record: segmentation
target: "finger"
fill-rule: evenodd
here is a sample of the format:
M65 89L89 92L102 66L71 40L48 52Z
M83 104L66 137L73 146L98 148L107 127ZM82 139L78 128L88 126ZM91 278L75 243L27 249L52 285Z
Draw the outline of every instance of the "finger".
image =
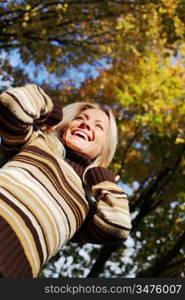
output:
M115 180L117 183L120 179L120 176L118 175L116 175Z

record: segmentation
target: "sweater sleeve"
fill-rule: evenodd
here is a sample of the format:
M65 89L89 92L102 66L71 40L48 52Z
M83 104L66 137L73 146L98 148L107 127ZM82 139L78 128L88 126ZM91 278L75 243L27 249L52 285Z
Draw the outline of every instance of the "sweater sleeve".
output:
M119 243L127 239L131 229L131 221L127 196L123 190L115 181L115 176L112 172L105 169L101 167L96 167L88 170L86 175L87 181L91 188L93 197L96 199L96 205L90 205L89 213L85 221L79 231L77 232L72 241L77 242L87 242L99 244L105 244L109 245Z
M22 147L30 140L33 132L35 128L42 128L43 124L48 123L48 125L54 125L61 121L62 117L62 111L59 107L60 104L55 101L55 102L36 84L29 84L22 87L9 88L0 95L0 134L2 138L2 147L4 151L7 156L11 156L19 152ZM56 111L59 111L58 116Z

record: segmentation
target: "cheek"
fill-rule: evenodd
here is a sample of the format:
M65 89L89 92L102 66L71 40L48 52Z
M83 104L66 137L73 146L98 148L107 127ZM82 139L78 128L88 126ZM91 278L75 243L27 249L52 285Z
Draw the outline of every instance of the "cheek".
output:
M61 136L64 141L66 141L67 131L66 132L65 130Z
M68 146L70 143L71 138L70 137L70 132L68 129L66 130L62 133L61 137L64 143Z
M95 145L96 149L100 152L104 147L106 143L106 137L103 135L102 135L98 137L96 142Z
M97 137L97 143L98 143L103 147L105 145L107 138L107 133L106 135L103 131L103 133L100 133Z
M65 139L69 137L70 129L70 127L67 127L64 131L62 135L63 138Z

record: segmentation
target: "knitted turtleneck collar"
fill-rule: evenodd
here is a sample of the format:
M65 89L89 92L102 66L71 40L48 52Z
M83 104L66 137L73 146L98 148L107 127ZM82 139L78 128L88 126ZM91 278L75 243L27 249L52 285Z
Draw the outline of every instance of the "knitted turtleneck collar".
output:
M65 161L71 165L76 172L80 177L82 176L86 167L92 163L92 161L85 155L78 152L74 150L73 150L65 145L64 145L66 152Z
M84 166L85 167L86 167L93 162L84 154L78 152L72 149L65 145L63 146L65 146L66 154L66 159L68 159Z

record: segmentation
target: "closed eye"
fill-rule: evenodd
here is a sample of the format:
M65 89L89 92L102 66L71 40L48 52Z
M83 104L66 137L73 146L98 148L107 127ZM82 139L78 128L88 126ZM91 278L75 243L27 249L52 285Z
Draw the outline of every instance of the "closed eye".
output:
M102 131L104 129L102 125L100 124L96 124L96 126L100 128Z
M81 116L79 116L74 119L78 120L83 120L85 119Z

